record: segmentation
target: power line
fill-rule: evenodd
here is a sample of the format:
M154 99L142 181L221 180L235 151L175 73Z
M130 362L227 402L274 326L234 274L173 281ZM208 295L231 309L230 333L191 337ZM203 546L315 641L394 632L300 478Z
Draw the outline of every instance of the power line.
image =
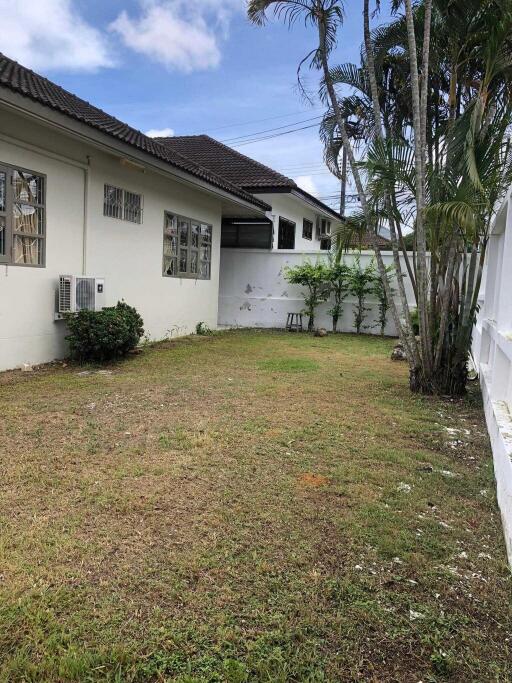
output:
M297 121L292 123L277 127L245 135L238 136L233 138L221 140L221 142L226 143L237 141L244 141L244 139L253 137L268 133L270 133L304 123L308 123L312 121L317 121L322 118L317 116L300 121Z
M211 129L207 129L207 133L216 131L245 126L251 125L255 123L260 123L272 120L280 119L299 115L307 113L303 110L304 111L298 111L287 114L283 114L259 119L224 125L216 128ZM321 108L310 109L310 113L318 111L325 111ZM206 131L200 131L203 133Z
M328 167L324 164L320 163L312 163L310 164L302 164L293 166L289 166L279 167L279 171L308 171L306 170L316 171L327 170Z
M246 146L246 145L267 140L297 132L308 129L318 127L318 123L317 123L297 128L279 133L277 133L263 137L257 138L253 140L246 141L239 143L233 144L230 146L235 147Z

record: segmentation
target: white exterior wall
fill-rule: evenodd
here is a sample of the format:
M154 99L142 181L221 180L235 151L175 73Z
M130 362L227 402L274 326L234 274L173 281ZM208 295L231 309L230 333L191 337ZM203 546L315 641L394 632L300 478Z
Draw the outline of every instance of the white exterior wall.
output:
M297 285L291 285L284 279L284 268L302 263L307 259L314 263L319 259L328 261L328 252L304 251L300 252L284 250L276 251L240 249L221 249L221 260L219 308L219 324L224 326L247 327L284 328L288 312L299 312L304 309L303 288ZM338 331L353 332L353 299L349 295L344 302L343 315L338 324ZM315 319L315 326L332 329L332 319L326 311L333 305L329 302L319 305ZM367 305L370 309L366 324L375 324L378 314L378 302L369 298ZM365 267L373 257L373 252L366 251L360 254L361 265ZM411 305L415 306L415 300L410 282L407 277L405 281L408 298ZM396 333L389 313L385 333L391 335ZM386 265L392 263L392 252L382 252ZM380 334L380 325L366 330L367 333ZM355 258L355 254L347 254L345 259L348 263ZM303 323L307 325L307 316Z
M9 369L25 363L42 363L65 355L65 322L54 322L56 284L60 274L84 274L105 277L104 305L113 305L121 299L136 307L143 317L145 330L155 340L171 334L184 334L193 331L197 322L204 321L213 329L217 324L221 215L221 199L201 190L151 171L146 172L121 166L119 158L24 118L2 112L0 120L0 162L22 167L46 175L46 264L44 268L8 265L0 265L0 369ZM166 210L213 224L212 264L211 281L162 277L163 223ZM143 223L139 225L103 216L103 195L105 182L144 195ZM84 265L84 224L86 229L85 260Z
M473 334L473 356L480 376L486 419L493 452L498 501L501 511L509 561L512 566L512 201L510 194L498 214L492 230L486 255L486 263L480 296L480 310Z
M279 217L282 217L296 224L295 233L295 250L300 252L305 251L320 251L320 241L316 237L316 227L317 217L321 212L291 193L273 193L271 194L259 194L254 195L271 206L272 206L271 217L273 221L274 230L273 241L273 249L277 249L278 243ZM313 222L313 239L309 240L302 238L303 220L305 218ZM322 214L331 221L333 229L336 223L335 219L327 215Z

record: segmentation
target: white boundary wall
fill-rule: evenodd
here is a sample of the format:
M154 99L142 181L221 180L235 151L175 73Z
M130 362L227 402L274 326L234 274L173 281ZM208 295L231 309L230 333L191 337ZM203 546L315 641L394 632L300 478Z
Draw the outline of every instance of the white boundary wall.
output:
M300 264L309 259L313 264L319 260L329 261L327 252L309 251L275 251L248 249L221 249L219 312L219 324L223 326L244 327L284 328L288 312L299 312L304 309L303 288L297 285L290 285L284 278L284 267ZM338 331L353 332L353 309L354 299L349 296L345 299L342 317L338 324ZM329 302L318 307L314 326L332 330L332 320L327 311L333 304ZM378 302L370 297L366 305L370 308L366 324L375 324L378 316ZM364 268L375 255L370 251L363 251L360 255L361 264ZM415 305L414 296L409 279L405 278L406 290L410 304ZM389 312L385 334L395 335L395 329ZM392 264L392 252L382 252L386 265ZM380 334L380 325L364 330L368 333ZM356 258L356 253L348 253L344 259L348 264ZM307 325L307 316L303 323Z
M480 310L473 334L473 354L480 376L485 412L493 453L498 501L501 512L509 560L512 565L512 200L509 193L496 218L489 241L484 274L480 296Z

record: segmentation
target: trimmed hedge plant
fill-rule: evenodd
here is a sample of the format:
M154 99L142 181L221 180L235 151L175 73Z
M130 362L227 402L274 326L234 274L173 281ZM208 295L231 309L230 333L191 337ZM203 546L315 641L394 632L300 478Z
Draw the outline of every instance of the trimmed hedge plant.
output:
M71 356L78 361L104 362L124 356L137 346L144 332L142 318L135 309L124 302L118 302L115 307L110 307L97 311L83 310L75 314L70 314L65 317L70 333L66 338L69 344Z

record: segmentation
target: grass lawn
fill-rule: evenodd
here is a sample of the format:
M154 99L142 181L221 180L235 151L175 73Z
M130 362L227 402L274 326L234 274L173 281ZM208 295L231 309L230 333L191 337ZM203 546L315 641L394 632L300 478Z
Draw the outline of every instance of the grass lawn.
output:
M410 396L405 365L389 361L391 340L343 335L324 338L264 331L233 331L210 337L195 337L157 345L105 372L71 366L0 375L0 682L39 681L321 682L362 681L409 683L512 681L512 587L494 493L492 463L477 387L460 403Z

